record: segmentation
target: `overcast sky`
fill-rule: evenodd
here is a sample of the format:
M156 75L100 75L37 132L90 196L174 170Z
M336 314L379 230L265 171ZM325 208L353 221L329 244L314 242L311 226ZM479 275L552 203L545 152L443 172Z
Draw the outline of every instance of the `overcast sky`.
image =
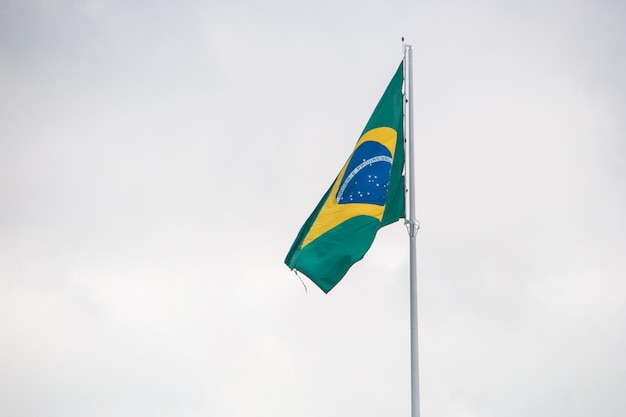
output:
M414 45L417 185L419 306L422 416L429 417L625 416L626 403L626 3L616 0L480 1L130 1L0 0L0 415L14 417L195 417L199 416L336 417L409 416L409 344L408 237L401 221L382 230L369 253L328 296L304 278L308 291L282 262L297 232L341 168L402 57L401 36Z

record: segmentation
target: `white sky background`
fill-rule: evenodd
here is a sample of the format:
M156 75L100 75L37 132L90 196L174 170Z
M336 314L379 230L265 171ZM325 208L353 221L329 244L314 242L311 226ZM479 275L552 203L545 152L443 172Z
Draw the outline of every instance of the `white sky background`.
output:
M218 2L0 1L0 415L16 417L254 416L400 416L409 414L408 237L400 222L382 230L366 258L327 296L306 280L309 293L282 262L298 230L340 169L402 57L400 39L404 35L414 46L415 108L418 175L420 342L423 417L623 416L626 411L626 141L626 7L621 1Z

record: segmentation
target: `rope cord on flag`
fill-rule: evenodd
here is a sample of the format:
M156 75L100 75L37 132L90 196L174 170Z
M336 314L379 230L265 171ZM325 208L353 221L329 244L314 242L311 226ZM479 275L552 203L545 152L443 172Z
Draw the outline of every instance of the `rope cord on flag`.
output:
M305 292L306 293L308 294L308 290L304 282L297 272L296 268L295 270L294 268L293 270L295 274L299 279L303 286L304 286Z

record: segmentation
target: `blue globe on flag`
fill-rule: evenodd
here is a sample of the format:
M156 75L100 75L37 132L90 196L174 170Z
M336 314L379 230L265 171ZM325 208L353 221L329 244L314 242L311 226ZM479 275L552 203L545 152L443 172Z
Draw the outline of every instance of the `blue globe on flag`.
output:
M339 204L362 203L384 206L386 200L393 161L391 156L391 152L384 146L378 142L368 141L361 144L354 152L349 162L337 192L336 199Z

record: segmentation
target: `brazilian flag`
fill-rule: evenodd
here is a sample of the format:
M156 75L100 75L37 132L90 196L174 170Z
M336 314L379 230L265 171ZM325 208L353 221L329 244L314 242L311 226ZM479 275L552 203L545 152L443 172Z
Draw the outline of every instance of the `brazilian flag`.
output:
M403 176L404 158L403 113L403 64L401 63L370 118L352 153L331 186L301 229L285 260L287 266L304 274L327 293L342 279L352 265L363 257L372 244L378 229L404 217L404 180Z

